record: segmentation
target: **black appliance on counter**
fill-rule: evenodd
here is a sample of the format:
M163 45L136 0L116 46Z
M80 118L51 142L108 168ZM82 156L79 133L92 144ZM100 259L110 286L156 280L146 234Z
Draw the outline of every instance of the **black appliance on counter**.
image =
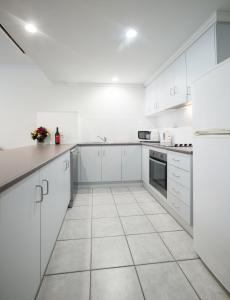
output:
M166 198L167 198L167 154L153 150L149 150L149 183L155 188Z
M151 131L138 131L138 139L143 140L150 140L151 136Z

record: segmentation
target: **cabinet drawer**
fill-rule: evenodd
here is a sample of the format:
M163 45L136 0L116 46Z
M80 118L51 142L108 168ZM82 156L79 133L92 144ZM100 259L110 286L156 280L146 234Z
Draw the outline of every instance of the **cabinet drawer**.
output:
M190 189L184 187L178 183L174 180L170 178L169 177L168 184L168 192L169 192L174 195L174 196L178 198L187 205L190 206L191 198L191 193Z
M168 203L177 213L183 219L189 224L191 224L191 214L190 207L188 206L173 195L169 192L168 193L168 199L167 197Z
M190 172L186 171L183 170L178 168L171 165L168 165L168 177L172 179L178 183L189 189L191 188L191 176Z
M174 153L169 153L168 156L168 163L176 167L180 168L184 170L190 171L191 169L191 157L190 155Z

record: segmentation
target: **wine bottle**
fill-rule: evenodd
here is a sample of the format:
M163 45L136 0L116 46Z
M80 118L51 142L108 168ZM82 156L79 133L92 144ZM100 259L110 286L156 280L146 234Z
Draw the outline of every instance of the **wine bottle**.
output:
M55 143L56 145L60 144L60 135L58 127L56 127L55 139Z

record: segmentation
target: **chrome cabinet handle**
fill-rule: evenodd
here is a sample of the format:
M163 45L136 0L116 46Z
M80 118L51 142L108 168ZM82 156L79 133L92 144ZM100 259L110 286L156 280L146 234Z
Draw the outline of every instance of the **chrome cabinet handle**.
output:
M176 162L180 162L180 160L178 159L173 158L172 160Z
M63 163L64 167L64 171L66 171L68 168L67 160L66 159Z
M180 176L175 174L176 173L172 173L173 176L177 178L180 178Z
M100 150L98 150L98 158L100 155Z
M177 86L174 86L173 91L174 97L177 93Z
M43 184L43 182L46 183L46 191L45 193L43 189L43 195L48 195L49 193L49 181L47 179L43 179L42 182Z
M172 189L175 193L180 194L180 191L176 190L173 186Z
M189 86L187 86L187 96L190 96L191 94L191 87Z
M36 201L36 203L42 203L43 201L43 195L44 195L43 191L43 187L40 185L36 185L36 188L40 190L40 200Z

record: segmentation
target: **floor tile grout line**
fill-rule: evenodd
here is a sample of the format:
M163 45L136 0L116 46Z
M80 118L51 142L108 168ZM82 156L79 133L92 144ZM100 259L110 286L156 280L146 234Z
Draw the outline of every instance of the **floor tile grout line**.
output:
M157 233L163 233L178 232L185 231L183 230L173 230L169 231L153 231L138 233L127 233L114 235L98 236L92 236L92 239L96 239L112 237L117 237L126 235L127 236L132 236L143 235ZM91 239L91 235L90 237L74 238L62 239L58 239L57 242L61 242L77 240L87 240ZM141 215L138 217L147 217L142 215ZM119 219L119 217L117 217L113 219ZM150 222L149 219L148 221ZM133 217L132 215L131 217ZM108 219L107 217L106 219Z
M162 237L161 237L160 233L157 233L160 238L169 252L175 260L176 263L179 268L183 274L184 276L187 280L197 296L199 300L202 300L200 296L193 285L192 284L191 282L185 273L182 269L179 263L178 264L178 259L177 261L169 248L166 244Z
M154 262L148 263L132 264L128 265L124 265L114 266L99 268L93 268L91 271L96 271L113 269L126 268L132 267L136 267L145 266L162 264L169 263L174 263L177 261L171 260L167 260L165 261ZM91 269L85 269L81 270L68 271L64 272L54 273L44 275L44 277L48 277L53 276L65 274L79 273L86 272L90 272L90 270ZM180 262L191 261L196 260L200 260L200 258L196 258L192 259L178 260Z
M167 249L170 254L174 260L174 261L182 272L184 276L187 280L190 285L194 291L199 300L202 300L195 288L190 281L182 269L172 252L167 245L163 239L160 233L161 232L156 232L156 233ZM149 220L153 228L154 230L155 228L151 221ZM145 213L144 211L144 215L149 219ZM160 203L159 204L162 206Z
M199 295L182 269L178 262L179 261L195 260L199 259L199 257L191 259L177 260L175 258L171 251L166 244L160 234L161 232L156 231L156 230L152 223L147 216L152 215L157 215L155 214L146 214L145 212L140 205L141 202L137 202L137 198L135 194L133 194L131 190L130 192L134 198L137 204L150 223L154 230L155 231L151 233L156 233L163 243L169 252L173 259L174 260L169 262L174 262L176 263L194 291L198 298L201 300L200 296ZM144 291L143 290L138 273L136 267L139 265L135 265L131 250L127 239L127 235L124 229L121 217L130 217L128 216L120 216L118 212L117 205L114 198L114 193L113 193L111 188L110 188L114 202L114 204L117 210L118 215L125 235L124 236L126 240L130 253L133 263L139 282L142 292L144 299L145 299ZM156 262L158 263L140 264L143 265L148 265L160 263L166 263L164 262ZM93 269L91 264L90 269L90 274ZM92 231L91 233L91 244L92 242ZM119 266L115 268L120 268L125 266ZM162 208L162 205L156 200L159 204ZM92 215L91 217L91 225L92 223ZM145 234L152 234L150 233L142 233ZM94 269L97 270L104 270L102 269ZM103 268L106 269L112 269L110 268ZM91 246L91 252L92 250L92 244ZM170 231L164 231L167 232L172 232ZM131 203L126 203L129 204L133 204ZM182 231L180 230L175 230L178 231ZM136 235L140 235L142 234L138 234ZM92 205L93 207L93 202ZM128 265L131 266L133 265Z
M92 199L91 214L91 229L90 244L90 275L89 290L89 300L91 300L92 283L92 251L93 251L92 249L93 245L92 240L93 226L92 221L93 223L92 219L93 221L92 215L93 217L93 192L92 194ZM93 191L93 189L91 190Z
M182 272L185 277L194 291L198 298L198 299L202 300L199 295L198 293L186 275L179 264L175 257L165 242L161 236L162 235L158 232L156 232L156 233L165 246L168 251L172 257L179 268ZM156 230L156 229L150 220L149 220L148 215L147 216L144 210L143 210L141 206L139 206L142 210L144 214L148 219L151 224L154 230ZM164 209L162 205L158 202L160 206ZM176 221L175 218L174 220Z
M120 217L116 203L115 204L119 218L123 231L125 235L125 239L129 250L130 254L134 267L138 280L141 290L143 297L144 300L146 299L142 285L140 279L139 275L137 271L137 269L135 265L134 259L132 254L130 246L128 242L127 236L126 236L124 227L122 221L121 217ZM112 190L111 188L111 191L114 199L114 196ZM115 200L114 201L115 203Z

